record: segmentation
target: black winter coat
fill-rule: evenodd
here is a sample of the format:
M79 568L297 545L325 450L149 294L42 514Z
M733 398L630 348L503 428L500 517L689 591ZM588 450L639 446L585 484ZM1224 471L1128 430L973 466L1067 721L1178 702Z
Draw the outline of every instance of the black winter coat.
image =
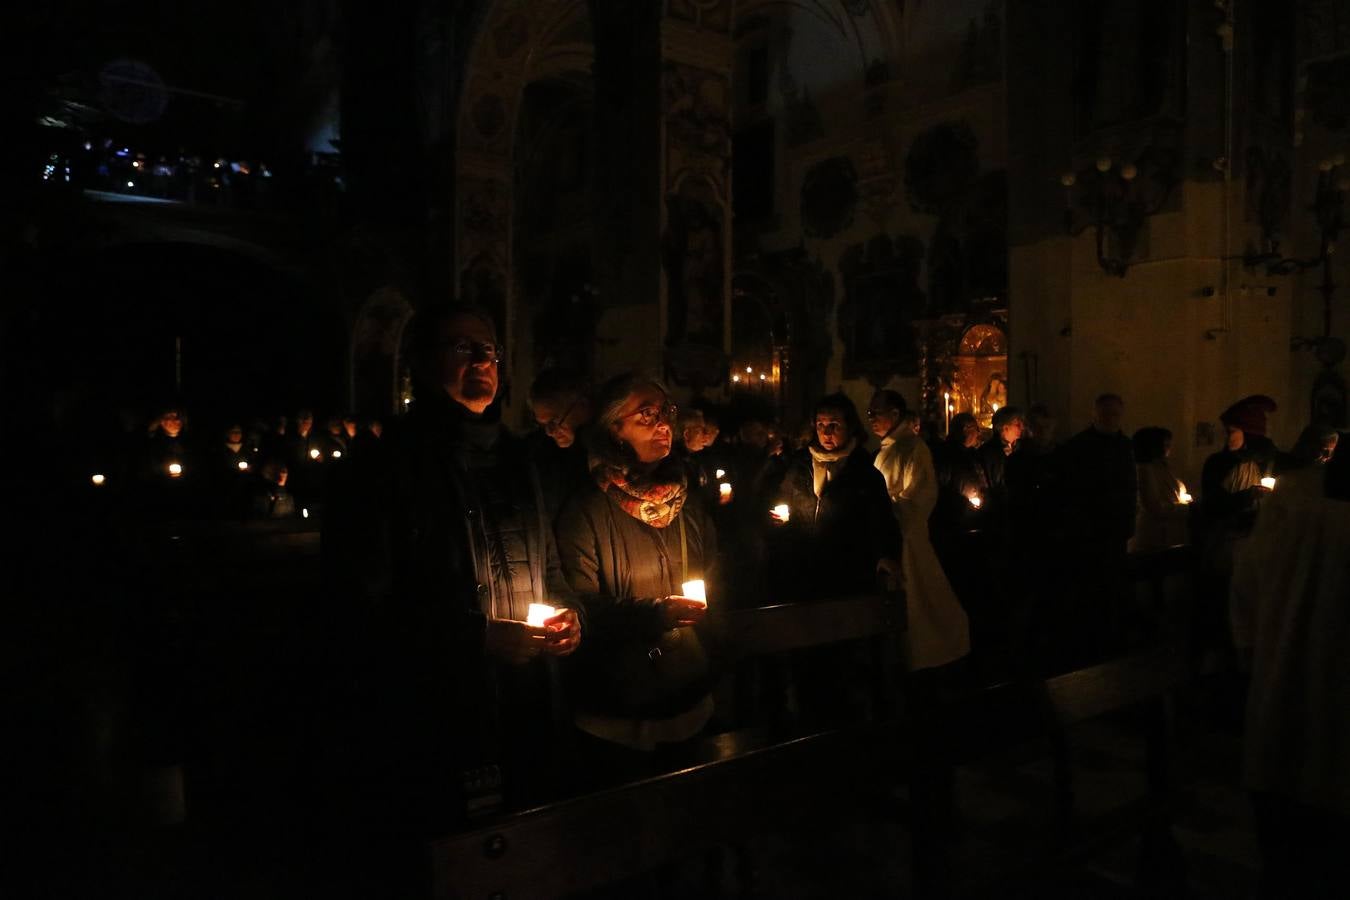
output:
M560 567L539 484L523 444L498 424L473 420L445 396L432 395L383 439L388 453L355 459L352 481L328 508L323 535L323 555L333 582L329 594L350 599L351 654L366 654L372 670L362 674L375 696L367 698L388 729L380 739L395 758L381 763L394 766L415 796L453 805L459 772L511 758L512 742L548 741L560 711L551 709L546 659L518 667L495 663L484 656L484 636L488 617L525 621L530 601L559 607L576 605Z
M870 593L877 591L877 562L884 558L900 559L901 541L898 523L893 515L884 477L873 465L872 454L860 446L848 456L817 498L814 492L813 460L808 449L793 455L776 492L769 495L773 505L785 503L790 507L790 521L771 532L771 576L777 596L775 602L831 598Z

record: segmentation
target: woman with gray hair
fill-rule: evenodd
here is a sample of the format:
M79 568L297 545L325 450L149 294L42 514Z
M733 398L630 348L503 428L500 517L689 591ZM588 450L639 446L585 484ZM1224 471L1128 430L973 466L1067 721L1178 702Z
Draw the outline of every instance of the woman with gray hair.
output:
M604 384L597 398L597 419L590 438L589 467L593 484L573 495L556 524L563 571L586 609L589 632L583 651L573 659L575 722L580 731L604 743L594 747L646 752L693 737L701 731L712 714L710 667L695 627L703 618L708 605L684 594L689 581L711 583L716 552L715 530L699 503L687 503L688 489L680 459L671 454L676 408L663 385L653 378L627 373ZM620 752L614 755L641 767L643 760Z

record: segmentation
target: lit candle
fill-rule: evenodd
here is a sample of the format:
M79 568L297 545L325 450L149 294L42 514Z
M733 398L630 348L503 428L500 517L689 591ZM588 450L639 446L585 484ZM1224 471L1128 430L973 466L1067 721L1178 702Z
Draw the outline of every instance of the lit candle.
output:
M697 579L682 583L681 594L688 599L696 601L706 606L707 604L705 582L701 579Z
M342 452L339 450L334 450L331 455L333 459L340 459L342 456Z
M176 462L168 464L168 474L174 478L180 477L183 471L182 465Z
M731 483L727 482L723 482L719 484L719 494L722 502L727 502L731 500L733 492L733 487Z
M786 523L790 520L790 508L788 504L779 504L772 508L771 513L777 522Z
M721 479L725 477L726 473L725 469L716 469L715 476L717 479Z
M980 509L982 506L982 497L978 494L973 494L968 497L968 501L971 507L975 509Z
M1193 502L1193 498L1184 484L1185 483L1178 483L1177 502L1181 505L1187 505Z
M91 480L94 486L102 486L106 481L104 474L92 474Z
M247 471L249 468L249 463L244 460L240 460L237 464L238 469L241 471Z
M316 448L309 451L309 455L311 459L318 460L321 455L320 451Z
M302 517L307 519L310 516L308 508L302 508Z
M1272 476L1265 476L1260 479L1260 485L1267 490L1274 490L1276 483L1276 479Z
M526 623L531 626L538 627L542 627L547 620L557 615L558 611L556 608L545 604L529 603Z
M944 433L949 433L950 429L950 423L952 406L950 402L950 393L945 391L944 392L944 414L945 418Z

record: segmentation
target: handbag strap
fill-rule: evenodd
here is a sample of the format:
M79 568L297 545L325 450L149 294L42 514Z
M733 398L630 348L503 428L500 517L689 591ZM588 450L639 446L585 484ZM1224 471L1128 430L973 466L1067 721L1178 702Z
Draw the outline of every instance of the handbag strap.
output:
M685 519L682 513L679 516L679 523L681 543L682 584L688 581L688 564L687 541Z

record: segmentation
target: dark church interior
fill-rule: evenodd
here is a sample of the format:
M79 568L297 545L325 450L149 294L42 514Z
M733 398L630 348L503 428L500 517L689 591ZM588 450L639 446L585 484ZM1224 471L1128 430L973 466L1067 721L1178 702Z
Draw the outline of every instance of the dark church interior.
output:
M0 897L229 900L805 900L809 898L1267 900L1350 897L1350 454L1346 348L1350 255L1336 252L1350 180L1350 0L240 0L51 0L10 9L0 30L0 394L6 409L0 473L8 516L0 578L5 850Z

